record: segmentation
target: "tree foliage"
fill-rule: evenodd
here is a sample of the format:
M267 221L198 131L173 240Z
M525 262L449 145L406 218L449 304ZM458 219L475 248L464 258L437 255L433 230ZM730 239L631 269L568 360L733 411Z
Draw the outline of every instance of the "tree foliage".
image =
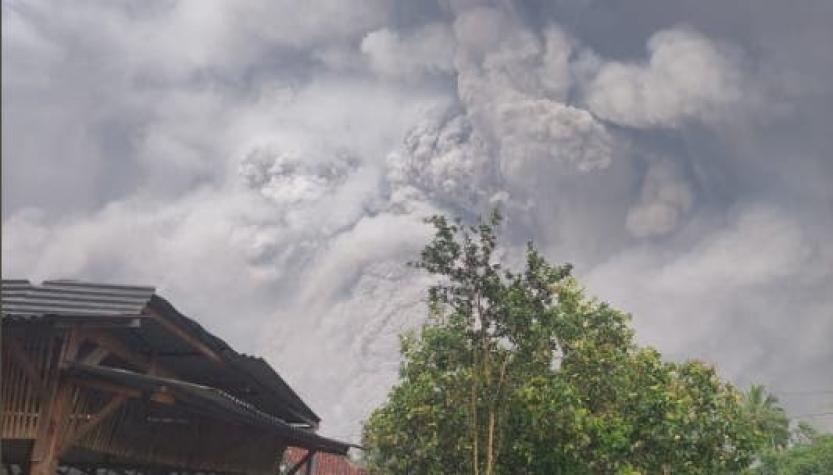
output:
M800 424L795 439L795 443L787 448L772 448L762 456L759 464L747 473L757 475L828 475L833 474L833 434L820 434L808 426Z
M720 379L711 366L695 361L676 363L663 361L657 350L636 345L628 315L586 296L571 272L571 267L550 265L530 243L524 268L518 272L504 269L496 258L498 216L496 212L489 221L470 228L437 216L430 220L437 232L414 265L439 277L429 291L429 318L420 332L403 336L400 381L365 424L363 436L369 464L376 472L401 474L470 473L487 475L510 473L586 474L597 473L736 473L748 465L764 439L745 412L743 395Z
M765 445L769 448L778 450L786 447L790 440L789 420L783 408L779 406L777 397L767 393L762 385L752 385L744 396L744 408L747 415L750 419L757 434L765 441Z

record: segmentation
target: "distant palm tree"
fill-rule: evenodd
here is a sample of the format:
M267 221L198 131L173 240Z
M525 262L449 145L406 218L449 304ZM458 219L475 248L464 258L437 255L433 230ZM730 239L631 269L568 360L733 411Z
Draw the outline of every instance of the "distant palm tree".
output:
M767 393L763 385L752 385L744 396L744 406L747 413L755 427L768 441L771 448L782 449L788 444L790 436L789 425L789 420L783 408L778 404L779 400L776 396Z

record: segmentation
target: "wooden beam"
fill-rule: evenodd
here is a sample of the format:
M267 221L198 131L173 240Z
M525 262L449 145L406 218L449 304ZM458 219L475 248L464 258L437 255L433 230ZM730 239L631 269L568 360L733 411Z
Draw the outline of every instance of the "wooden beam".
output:
M38 434L33 446L30 467L30 475L53 475L59 462L57 453L58 439L66 425L67 416L70 410L71 399L71 388L64 383L59 389L46 414L42 412L40 417L44 417L43 429L39 429Z
M306 465L305 474L306 475L312 475L312 472L314 464L315 458L315 452L313 451L312 450L312 454Z
M146 393L134 388L108 382L100 381L93 381L75 377L68 379L75 385L81 387L99 391L111 393L129 398L142 398ZM171 405L176 403L176 399L174 395L164 389L155 391L149 394L149 400L163 404Z
M146 309L153 320L168 331L178 337L190 346L204 355L218 365L223 365L224 361L220 355L191 334L173 323L165 317L150 309Z
M109 350L100 346L97 346L91 351L79 360L79 362L84 364L91 365L97 365L109 355L111 354Z
M51 319L55 328L71 328L75 327L82 328L105 328L109 329L126 328L140 328L143 319L149 318L147 315L135 315L133 316L104 316L82 317L74 317L68 320L64 317L56 319ZM46 317L49 321L51 317Z
M170 393L166 391L156 391L151 395L150 399L153 401L161 404L172 405L176 403L176 398Z
M173 379L178 379L176 374L155 364L154 360L133 350L113 336L103 331L97 330L92 330L84 333L84 337L95 344L144 372L161 376Z
M286 475L293 475L298 472L299 469L306 464L311 461L312 458L316 452L315 450L308 450L302 459L286 472Z
M85 339L92 342L130 364L143 371L148 369L151 365L151 360L146 356L136 352L119 340L106 332L98 330L91 330L84 333Z
M68 435L58 449L59 456L76 443L96 427L111 414L120 408L128 400L128 396L121 394L117 394L100 410L89 420L83 425L76 429L73 433Z
M102 381L94 381L73 377L68 379L68 381L77 386L94 390L111 393L129 398L142 398L142 392L134 388L131 388L120 385Z
M59 367L62 368L66 367L69 363L76 360L82 341L82 335L79 327L73 327L64 331L64 340L61 349L61 353L59 359Z

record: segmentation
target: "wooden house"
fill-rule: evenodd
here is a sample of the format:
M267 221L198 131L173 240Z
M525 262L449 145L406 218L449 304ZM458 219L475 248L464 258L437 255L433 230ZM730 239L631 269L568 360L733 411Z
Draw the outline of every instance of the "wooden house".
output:
M57 472L75 473L184 474L266 474L291 473L312 466L310 462L318 452L344 456L351 445L316 434L320 419L263 359L241 354L191 319L181 314L152 288L49 280L37 286L25 280L2 280L2 413L1 417L2 455L0 465L6 473L53 474ZM293 466L281 466L287 447L304 449L306 455Z

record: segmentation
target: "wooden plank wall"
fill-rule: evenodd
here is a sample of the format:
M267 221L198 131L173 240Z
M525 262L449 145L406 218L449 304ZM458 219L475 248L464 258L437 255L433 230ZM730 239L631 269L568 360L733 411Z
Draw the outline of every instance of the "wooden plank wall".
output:
M46 382L58 375L57 359L60 348L60 342L51 330L39 331L11 331L4 329L2 344L2 369L0 373L2 380L2 415L0 415L0 436L4 439L34 439L38 425L38 418L41 408L42 397L46 388Z

